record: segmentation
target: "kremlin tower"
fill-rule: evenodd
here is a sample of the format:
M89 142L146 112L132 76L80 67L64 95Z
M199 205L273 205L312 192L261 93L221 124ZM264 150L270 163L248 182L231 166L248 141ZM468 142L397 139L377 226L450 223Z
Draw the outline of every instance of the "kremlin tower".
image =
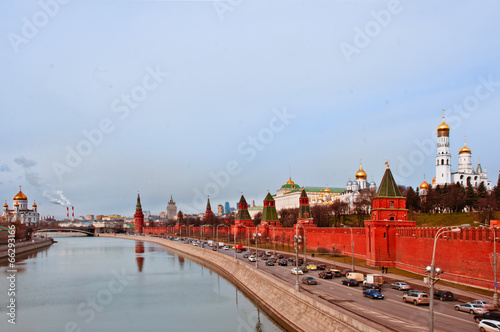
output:
M143 233L144 221L144 215L142 211L142 207L141 205L139 192L137 198L136 211L134 215L135 227L135 234L141 234Z

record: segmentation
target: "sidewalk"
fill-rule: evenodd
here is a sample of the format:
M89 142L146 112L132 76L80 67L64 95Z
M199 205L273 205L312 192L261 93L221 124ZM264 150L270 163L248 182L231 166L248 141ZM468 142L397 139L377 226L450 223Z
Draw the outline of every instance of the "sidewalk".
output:
M390 284L397 281L401 282L405 282L410 285L414 289L421 290L429 293L430 288L423 280L423 276L419 279L415 279L413 278L390 273L391 269L389 266L389 273L385 274L382 274L381 269L376 267L372 268L362 267L355 266L356 272L361 272L367 274L379 274L383 276L385 282ZM435 285L435 289L443 290L452 292L454 295L456 300L460 302L468 302L474 300L481 300L493 303L492 298L485 295L464 290L445 285L441 285L439 282ZM352 268L351 264L335 261L333 261L319 257L313 257L310 255L306 255L306 261L313 261L322 263L328 266L335 265L341 269L348 268ZM283 251L276 250L276 253L280 253L286 255L293 255L292 253ZM299 257L303 257L305 255L299 253Z

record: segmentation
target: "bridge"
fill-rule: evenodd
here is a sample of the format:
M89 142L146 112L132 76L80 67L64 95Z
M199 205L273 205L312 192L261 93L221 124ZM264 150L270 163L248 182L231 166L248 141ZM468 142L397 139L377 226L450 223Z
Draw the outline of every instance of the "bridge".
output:
M37 229L33 230L33 233L46 232L77 232L85 234L88 236L94 236L95 232L95 228L91 227L92 228L85 227L87 228L55 228Z

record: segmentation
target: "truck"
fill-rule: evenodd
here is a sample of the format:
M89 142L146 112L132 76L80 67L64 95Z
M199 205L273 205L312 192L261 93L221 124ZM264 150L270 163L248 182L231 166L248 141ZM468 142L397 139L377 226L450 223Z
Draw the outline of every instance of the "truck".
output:
M354 279L358 281L358 283L362 283L364 279L364 274L362 273L353 272L349 272L346 276L347 279Z
M380 286L382 286L384 282L383 276L382 276L378 274L367 274L363 281L363 284L371 283L372 284L376 284Z
M224 246L224 242L219 242L218 245L219 247L223 247Z

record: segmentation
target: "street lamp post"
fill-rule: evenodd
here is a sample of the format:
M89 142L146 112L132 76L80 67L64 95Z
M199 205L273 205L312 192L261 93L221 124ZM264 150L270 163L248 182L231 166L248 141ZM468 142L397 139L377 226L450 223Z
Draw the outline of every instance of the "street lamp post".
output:
M258 232L258 228L256 225L256 233L253 234L255 238L256 244L256 261L255 268L259 269L258 268L258 257L259 259L258 250L258 237L262 235L259 233Z
M216 235L217 239L217 244L216 242L217 248L217 253L219 250L219 243L218 230L219 226L227 227L225 226L227 225L222 224L218 224L216 228L217 228L216 231L217 237Z
M299 277L298 270L298 261L299 257L298 253L299 249L299 244L301 243L302 239L302 238L298 233L298 224L296 227L296 234L294 237L294 244L296 251L296 258L295 262L296 268L295 266L296 280L295 287L296 291L300 291Z
M449 232L453 232L457 233L462 231L459 227L449 228L451 227L443 227L438 230L435 236L434 241L433 251L431 265L426 267L426 273L429 273L430 275L428 282L430 286L430 293L429 295L430 299L429 310L430 314L429 331L432 332L434 331L434 314L433 309L434 289L434 285L439 279L439 275L443 272L440 268L435 268L435 252L436 248L437 240L441 235Z

